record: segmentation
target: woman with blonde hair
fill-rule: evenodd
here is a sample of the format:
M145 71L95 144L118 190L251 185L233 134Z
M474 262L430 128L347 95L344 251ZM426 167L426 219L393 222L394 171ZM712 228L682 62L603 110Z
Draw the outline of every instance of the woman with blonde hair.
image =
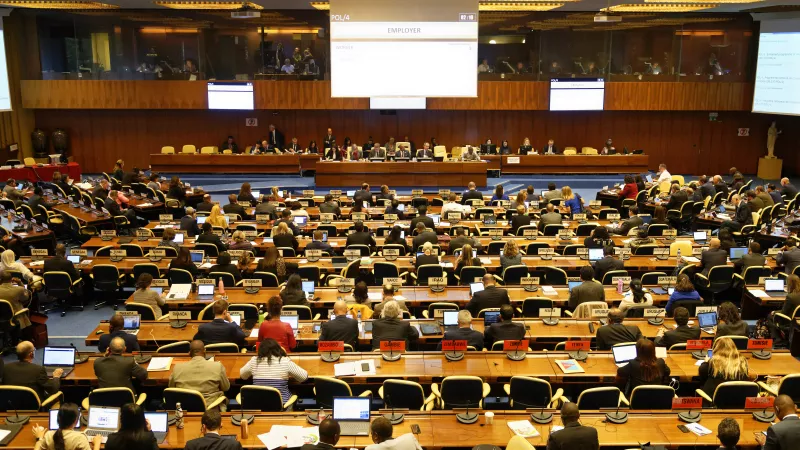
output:
M228 223L227 218L221 212L221 210L218 204L215 204L212 208L210 213L207 218L205 223L208 223L212 226L217 227L228 228Z
M573 193L572 189L568 186L563 186L561 190L562 192L562 201L564 206L568 206L573 214L577 213L581 213L583 209L584 202L580 195Z
M273 237L273 245L278 248L291 248L297 251L299 246L298 240L293 234L289 228L286 222L280 222L277 229L275 231Z
M733 339L725 337L715 339L713 346L713 356L702 364L699 368L698 375L700 380L701 388L709 397L713 397L715 390L721 383L731 381L746 381L754 378L750 376L749 367L746 358L741 355L737 349Z
M469 244L464 244L461 249L461 253L458 258L455 268L454 273L460 276L461 270L465 267L479 267L482 265L480 260L477 256L473 258L473 247ZM472 280L463 280L462 278L462 282L466 283L468 282L472 282Z
M267 199L269 201L280 202L284 202L285 200L284 198L280 196L279 192L279 188L277 186L273 186L271 189L271 193Z
M522 265L522 255L516 240L512 239L507 241L503 249L502 253L500 257L501 269L501 274L506 268L511 266Z
M233 233L232 238L233 242L228 246L229 250L245 250L252 251L253 247L251 242L246 239L244 232L240 230L237 230Z
M525 190L521 190L517 195L514 200L512 200L510 204L509 209L514 210L516 209L518 205L522 205L524 207L526 206L525 203L527 199L527 191Z

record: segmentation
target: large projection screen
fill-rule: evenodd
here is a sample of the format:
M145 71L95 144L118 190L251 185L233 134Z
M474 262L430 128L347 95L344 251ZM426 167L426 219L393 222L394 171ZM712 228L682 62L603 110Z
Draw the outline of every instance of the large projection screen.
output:
M478 0L330 0L331 75L332 97L477 97Z
M9 85L7 64L4 38L3 21L3 17L0 16L0 111L8 111L12 110Z
M790 115L800 115L800 49L800 20L762 20L759 41L756 80L753 99L752 111L756 113L764 113Z

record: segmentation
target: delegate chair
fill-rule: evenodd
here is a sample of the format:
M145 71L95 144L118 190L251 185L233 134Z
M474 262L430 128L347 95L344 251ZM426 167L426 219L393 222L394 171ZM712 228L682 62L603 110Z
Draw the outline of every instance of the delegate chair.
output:
M719 409L744 409L746 397L757 397L759 393L759 385L754 382L744 381L728 381L718 385L712 397L701 389L696 389L696 394L704 399L704 403L708 403Z
M175 148L171 146L163 146L161 149L161 154L175 154Z
M434 302L429 304L427 309L422 312L424 318L428 319L436 317L436 312L441 310L442 311L459 311L459 307L456 303L440 302Z
M642 385L634 388L630 395L630 401L623 396L620 400L626 405L632 410L668 410L672 409L672 399L676 396L674 388L669 386L651 385Z
M90 406L111 407L115 407L120 408L124 405L130 403L135 403L138 405L142 405L148 396L144 393L140 394L137 398L131 389L124 387L116 387L112 388L101 388L93 389L89 394L89 396L82 401L81 405L83 409L88 411Z
M598 387L582 390L576 402L580 410L598 410L602 408L617 408L623 396L619 388L615 387Z
M133 302L130 302L125 305L127 311L132 311L136 312L141 316L141 320L151 321L156 320L163 320L167 319L170 315L163 315L157 318L153 309L150 305L146 304Z
M0 385L0 396L4 401L0 402L0 412L10 412L15 409L21 412L32 412L47 411L55 405L63 401L63 394L60 390L43 401L41 401L37 393L31 388L20 386Z
M217 408L227 399L223 394L210 404L207 404L203 395L198 391L190 389L170 388L165 388L163 400L167 410L176 410L176 403L180 403L183 410L187 412L202 413L208 410L212 410Z
M516 409L539 408L543 407L550 408L558 408L564 400L563 395L563 389L559 388L553 396L551 384L548 381L538 378L526 376L513 376L508 384L503 385L504 392L509 396L512 409Z
M436 398L435 394L431 393L427 398L422 387L419 383L411 381L393 379L389 379L384 381L378 392L379 395L384 401L386 408L396 408L423 411L432 411Z
M781 379L779 384L776 386L762 382L758 382L759 386L765 391L771 395L776 397L779 395L787 395L791 397L795 403L800 402L800 374L796 373L788 374Z
M448 376L443 379L441 383L441 389L437 383L433 383L431 386L432 393L436 396L439 409L452 408L464 408L467 404L471 407L478 408L482 408L482 401L490 392L490 387L488 383L484 383L481 378L474 376Z
M237 402L241 405L242 409L249 411L272 412L280 412L285 411L291 407L296 401L298 397L293 394L287 402L283 403L281 394L276 388L267 386L246 385L241 388L240 392L236 397Z
M696 274L695 277L696 286L701 290L712 293L712 304L714 304L716 295L730 288L733 282L735 270L734 266L715 266L710 269L707 276L705 276L700 273Z
M318 406L332 409L334 397L350 397L354 396L350 385L345 381L330 377L320 376L314 376L314 392ZM360 397L371 397L372 393L369 389L358 395Z
M168 344L162 345L156 349L156 353L188 353L190 349L190 341L178 341Z

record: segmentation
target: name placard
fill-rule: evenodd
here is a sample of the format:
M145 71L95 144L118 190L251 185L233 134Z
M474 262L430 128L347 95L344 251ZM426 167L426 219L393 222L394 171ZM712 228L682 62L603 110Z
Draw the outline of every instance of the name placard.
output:
M697 340L687 340L686 345L686 350L705 350L711 348L712 344L712 340L708 339L699 339Z
M643 317L648 318L655 317L661 315L665 313L665 309L663 308L645 308L643 315Z
M174 320L191 320L191 312L189 311L170 311L169 314L169 320L173 321Z
M561 315L561 308L540 308L539 311L539 317L560 317Z
M678 397L672 399L672 409L702 409L702 397Z
M528 343L527 338L522 340L505 340L503 346L503 350L507 352L514 351L527 351Z
M556 251L552 248L538 248L537 250L537 254L540 255L553 255L555 252Z
M460 351L462 352L467 350L467 340L442 340L441 342L442 350L445 351L455 352Z
M754 350L771 349L773 344L773 339L749 339L747 347L748 350Z
M242 286L245 287L262 287L262 280L260 279L243 279L242 282Z
M205 278L201 279L197 279L196 281L198 285L214 285L215 283L214 279L210 279Z
M506 163L509 164L519 164L520 162L520 157L518 156L509 156L508 158L507 156Z
M123 250L112 249L111 251L110 249L110 256L113 258L122 258L126 257L126 252L127 251Z
M659 276L657 279L657 283L660 285L664 286L669 285L675 285L677 281L677 277L669 276Z
M428 283L429 287L442 287L446 286L446 278L444 277L432 277L428 278Z
M775 397L746 397L744 409L760 409L773 408L774 404Z
M89 254L88 253L87 249L72 248L70 251L70 254L76 256L86 256Z
M151 286L158 287L169 287L169 279L153 279L151 285Z
M162 224L166 224L170 223L173 219L173 216L170 214L159 214L159 222Z
M390 286L394 289L398 289L402 287L403 283L403 282L402 278L396 277L392 277L394 278L383 278L383 285L386 286Z
M569 340L565 342L565 351L590 351L590 341L586 340Z
M101 230L100 234L102 238L103 237L110 237L112 238L116 236L116 230Z
M335 352L339 353L344 352L344 341L318 341L318 352L327 352L331 353Z
M592 309L591 317L595 318L600 317L606 317L608 314L609 309L594 309L593 311Z
M314 195L314 190L303 190L302 192L302 196L305 198L312 198Z
M405 351L405 340L394 340L392 341L380 341L380 352L395 352L400 353Z

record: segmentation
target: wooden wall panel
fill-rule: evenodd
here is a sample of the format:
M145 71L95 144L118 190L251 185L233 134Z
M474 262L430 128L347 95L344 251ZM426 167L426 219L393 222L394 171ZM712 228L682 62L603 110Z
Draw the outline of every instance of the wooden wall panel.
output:
M667 162L672 173L724 173L733 164L746 173L756 173L757 159L763 152L770 116L740 112L721 112L718 121L710 122L707 112L689 112L651 111L639 112L610 111L602 112L493 111L399 111L393 115L383 115L376 111L321 110L317 111L294 111L214 112L206 111L36 110L36 125L49 132L59 126L69 132L73 155L86 172L110 171L116 158L124 158L130 166L147 166L149 153L158 152L163 145L220 145L229 134L235 136L240 146L251 145L265 135L268 124L273 123L289 138L296 136L304 147L313 139L320 141L327 127L332 127L340 142L347 136L360 145L371 136L383 143L391 136L398 140L408 134L418 146L434 137L449 148L466 144L476 144L490 137L495 143L507 138L512 146L517 148L526 136L538 149L551 137L561 146L590 146L599 148L608 137L612 138L618 148L644 149L649 155L654 169L660 161ZM778 141L778 153L787 157L787 172L800 172L791 155L796 152L798 137L785 120L778 125L787 131ZM246 117L258 117L259 127L245 127ZM739 127L750 128L750 137L737 137ZM800 129L800 119L794 119L794 128Z
M186 109L205 110L207 106L205 81L104 81L82 80L26 80L21 82L23 107L34 109ZM652 111L675 110L698 111L750 111L753 83L719 82L614 82L606 84L605 110L648 110ZM330 83L326 81L255 81L255 109L260 110L365 110L369 108L369 99L330 98ZM548 82L502 81L486 81L478 83L478 98L428 98L428 110L547 110L549 106Z

